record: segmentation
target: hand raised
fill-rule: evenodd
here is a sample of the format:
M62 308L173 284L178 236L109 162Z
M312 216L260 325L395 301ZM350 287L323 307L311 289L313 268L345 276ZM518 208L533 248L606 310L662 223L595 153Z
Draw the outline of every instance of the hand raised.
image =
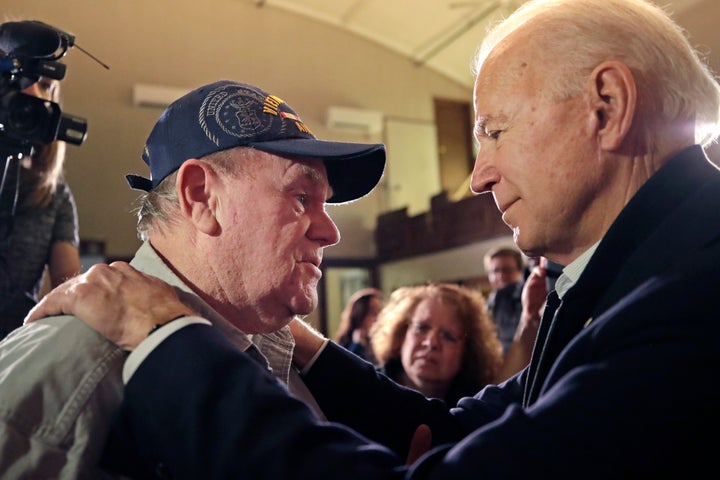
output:
M543 309L547 294L547 286L546 282L547 270L547 260L541 256L539 265L534 267L524 284L521 297L524 314L539 320Z

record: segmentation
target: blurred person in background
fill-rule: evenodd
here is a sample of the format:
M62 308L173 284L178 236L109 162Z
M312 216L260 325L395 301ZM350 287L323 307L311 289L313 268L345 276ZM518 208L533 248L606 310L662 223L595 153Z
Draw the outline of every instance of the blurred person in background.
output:
M72 192L64 180L65 142L55 141L50 144L35 146L32 155L20 160L20 180L15 207L14 174L6 170L0 202L0 283L0 340L21 325L26 314L38 301L43 284L45 268L47 267L51 286L55 287L80 272L78 215ZM23 93L58 103L60 99L60 81L41 76L38 81L26 88Z
M529 273L523 282L519 284L520 288L520 309L515 329L509 345L504 351L503 364L496 379L500 383L511 377L526 367L530 361L537 336L539 325L545 306L550 278L547 260L543 257L533 257L528 260ZM507 288L497 292L502 295Z
M491 290L487 300L487 308L497 328L497 334L503 346L503 365L496 379L499 383L523 369L530 361L540 319L547 294L545 259L540 269L540 258L529 258L526 265L522 253L515 247L503 246L492 249L485 254L483 260Z
M394 291L371 331L372 344L382 372L400 384L419 391L429 398L443 399L449 405L454 405L461 396L473 395L481 388L494 380L502 361L502 350L493 325L486 311L481 293L453 284L430 284L425 286L401 287Z
M524 262L522 254L517 248L506 246L492 249L484 255L483 261L491 291L487 298L487 306L497 327L498 336L503 345L503 349L506 353L513 341L522 311L522 292L524 281Z
M351 296L342 313L339 327L335 339L337 343L362 358L375 365L376 361L370 341L370 330L383 306L383 292L375 288L366 288L360 290Z

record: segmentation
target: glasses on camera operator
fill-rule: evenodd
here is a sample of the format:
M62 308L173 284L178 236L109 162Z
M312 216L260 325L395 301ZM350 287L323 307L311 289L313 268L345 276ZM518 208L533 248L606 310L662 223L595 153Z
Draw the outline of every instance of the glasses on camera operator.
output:
M15 214L10 216L12 209L7 200L1 205L2 237L3 261L0 265L0 275L4 276L0 285L0 339L21 325L25 315L37 301L41 291L46 266L53 288L80 271L78 223L77 210L71 190L64 181L63 174L65 142L55 141L49 144L36 147L34 155L22 161L19 192ZM25 89L23 93L59 103L60 91L60 82L40 76L39 81Z

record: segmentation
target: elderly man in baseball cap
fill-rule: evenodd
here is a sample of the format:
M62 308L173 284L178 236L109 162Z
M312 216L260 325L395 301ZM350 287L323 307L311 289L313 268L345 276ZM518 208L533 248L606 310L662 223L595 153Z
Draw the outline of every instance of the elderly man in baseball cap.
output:
M309 404L320 418L324 417L291 364L294 341L286 325L296 316L308 314L317 307L317 287L324 248L340 241L338 229L325 210L326 203L347 203L368 194L380 180L385 166L385 147L381 144L358 144L317 140L300 116L284 100L251 85L230 81L219 81L196 89L170 105L155 124L141 156L150 169L150 177L127 175L129 186L143 191L138 212L138 233L144 242L129 265L173 286L187 308L175 314L197 313L203 317L186 317L157 328L130 357L120 349L73 316L51 317L16 330L0 346L0 404L12 407L0 426L0 470L34 478L99 478L98 465L113 417L122 399L121 371L125 363L126 375L160 341L189 322L209 322ZM132 441L114 439L109 446L115 459L132 450Z

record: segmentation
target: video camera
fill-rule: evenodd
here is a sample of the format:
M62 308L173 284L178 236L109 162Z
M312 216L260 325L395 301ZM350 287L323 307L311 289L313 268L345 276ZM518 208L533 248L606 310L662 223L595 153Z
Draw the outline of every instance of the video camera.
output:
M0 24L0 153L4 159L21 157L33 154L33 148L59 140L79 146L85 140L87 132L87 121L81 118L63 113L57 103L22 93L23 90L38 81L41 76L57 80L63 80L67 66L57 61L66 54L68 49L74 46L74 36L39 21L20 21Z
M79 145L86 139L87 123L84 119L63 113L56 102L21 93L45 76L54 80L63 80L67 67L59 61L74 44L74 36L41 22L33 21L0 23L0 310L4 310L7 305L30 308L33 299L15 285L8 270L7 253L11 245L11 238L20 189L21 172L23 159L32 157L36 149L57 140Z

